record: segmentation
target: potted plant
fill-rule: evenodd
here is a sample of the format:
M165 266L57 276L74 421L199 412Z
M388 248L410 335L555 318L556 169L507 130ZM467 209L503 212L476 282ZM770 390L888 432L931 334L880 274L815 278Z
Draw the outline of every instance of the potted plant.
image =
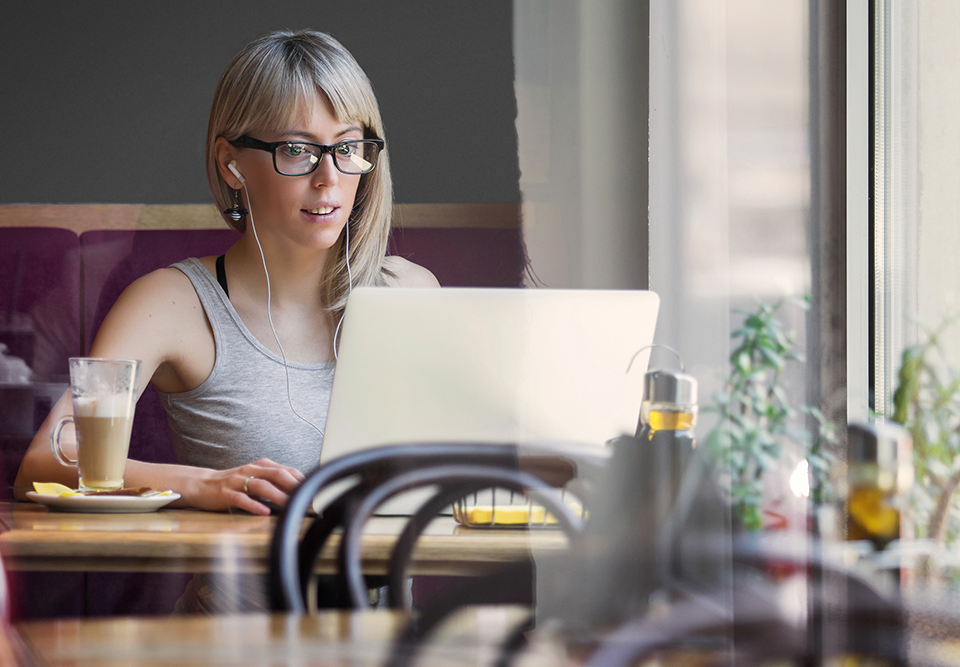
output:
M791 405L784 382L784 372L788 363L804 361L802 355L797 352L794 334L785 331L776 315L786 301L782 299L772 304L759 303L755 312L736 310L743 315L743 324L732 332L733 351L730 357L731 369L723 390L713 395L714 405L706 409L718 414L718 420L706 438L706 445L714 461L717 477L729 495L735 529L757 531L765 526L764 490L768 475L780 466L788 444L798 450L801 463L805 460L809 475L809 494L815 506L823 503L829 494L829 469L835 457L829 445L836 443L833 427L817 408Z
M960 532L957 491L960 487L960 374L950 363L943 344L944 334L956 320L950 317L935 330L926 334L926 340L903 350L893 402L894 406L893 419L902 424L909 430L913 439L914 482L911 493L912 520L916 537L930 539L940 548L954 544Z

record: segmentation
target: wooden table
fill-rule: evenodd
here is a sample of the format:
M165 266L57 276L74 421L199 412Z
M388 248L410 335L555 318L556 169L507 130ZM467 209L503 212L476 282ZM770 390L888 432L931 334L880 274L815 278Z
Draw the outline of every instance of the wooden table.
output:
M8 570L33 571L142 572L236 572L263 573L267 571L269 547L276 519L240 513L218 513L193 510L164 509L146 514L77 514L51 511L35 503L0 502L0 554ZM519 558L541 549L552 550L565 548L566 540L560 531L464 528L455 524L452 518L443 517L434 522L420 539L409 574L472 574L491 563ZM390 551L405 519L392 517L374 517L364 536L364 571L368 574L386 574ZM335 534L322 554L317 569L319 573L334 573L338 538Z
M262 665L309 667L323 665L382 665L396 635L406 621L405 616L390 612L325 612L315 616L298 617L280 614L257 614L210 617L129 618L44 621L19 624L11 633L15 648L22 653L21 664L39 664L54 667L122 666L127 667L193 666L214 667ZM507 607L469 609L441 629L437 637L426 646L417 665L491 665L500 641L522 616L522 609ZM557 665L571 664L564 652L555 646L548 645L536 648L520 664Z
M21 622L6 632L0 627L0 665L63 667L223 667L260 665L310 667L383 665L395 639L408 619L401 613L381 611L327 611L310 617L285 614L253 614L217 616L127 617ZM493 665L503 639L526 614L521 607L468 607L442 625L418 655L416 666ZM548 628L539 628L529 636L530 644L515 663L518 667L567 667L582 663L593 646L569 643ZM948 632L927 637L913 629L910 634L926 641L920 646L911 637L908 665L958 665L960 642ZM675 667L703 667L729 662L730 657L693 646L659 652L647 664Z

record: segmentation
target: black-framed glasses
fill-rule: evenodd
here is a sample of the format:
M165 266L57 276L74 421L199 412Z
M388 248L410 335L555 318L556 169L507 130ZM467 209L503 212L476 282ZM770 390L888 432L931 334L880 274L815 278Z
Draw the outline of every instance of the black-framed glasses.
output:
M380 152L386 143L381 139L348 140L332 145L324 145L299 141L264 142L245 135L229 142L234 146L241 148L252 148L271 152L275 170L282 175L299 176L311 173L319 166L325 153L330 153L337 169L344 174L355 175L368 173L375 168Z

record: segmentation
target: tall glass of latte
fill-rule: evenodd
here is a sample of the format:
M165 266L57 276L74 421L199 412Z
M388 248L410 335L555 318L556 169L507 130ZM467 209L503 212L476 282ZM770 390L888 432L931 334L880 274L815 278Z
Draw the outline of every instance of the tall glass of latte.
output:
M124 360L89 358L70 358L69 363L74 414L60 419L51 433L51 449L61 465L78 468L80 491L108 491L122 488L137 397L141 362L137 360ZM69 422L74 422L77 439L77 459L72 459L64 454L60 439L62 428Z

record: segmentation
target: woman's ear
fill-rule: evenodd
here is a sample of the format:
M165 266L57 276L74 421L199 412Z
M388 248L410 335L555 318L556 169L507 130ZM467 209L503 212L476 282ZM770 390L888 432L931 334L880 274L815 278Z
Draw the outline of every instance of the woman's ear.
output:
M224 137L220 136L215 140L215 154L218 170L222 179L226 182L228 186L238 191L243 186L240 180L229 168L229 164L237 159L237 151Z

